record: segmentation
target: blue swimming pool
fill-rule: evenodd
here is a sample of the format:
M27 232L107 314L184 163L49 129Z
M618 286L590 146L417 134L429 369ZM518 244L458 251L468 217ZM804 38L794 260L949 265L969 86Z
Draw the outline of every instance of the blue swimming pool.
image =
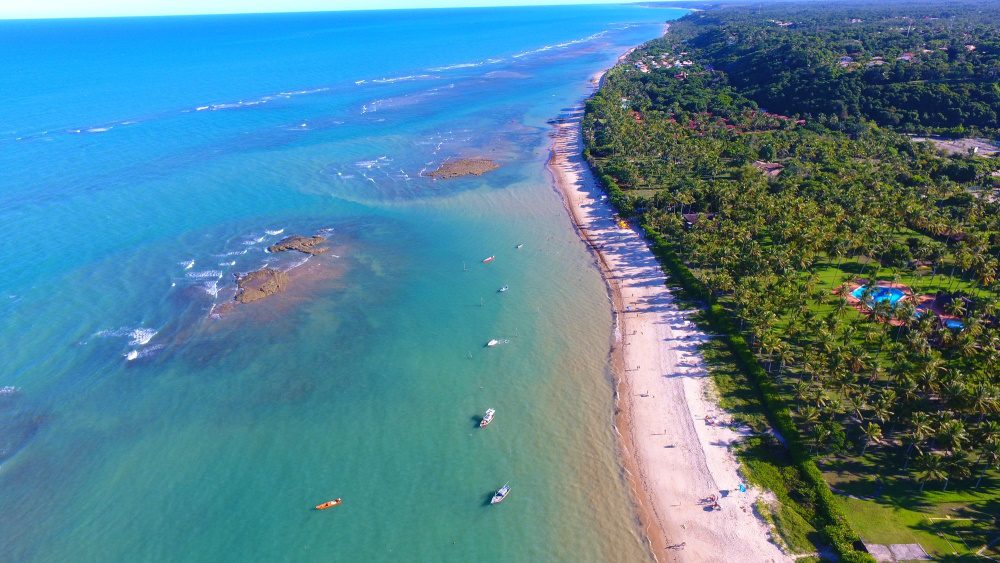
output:
M897 302L905 296L905 292L898 288L877 286L873 290L866 304L870 304L884 302L888 302L891 306L895 306ZM855 298L861 300L867 286L861 286L850 293Z
M963 321L958 319L947 319L943 322L947 328L954 330L961 330L965 328L965 325Z

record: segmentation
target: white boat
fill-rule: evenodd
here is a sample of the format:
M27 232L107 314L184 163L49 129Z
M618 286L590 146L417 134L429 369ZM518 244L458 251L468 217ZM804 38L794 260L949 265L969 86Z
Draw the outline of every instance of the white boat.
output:
M491 499L490 504L497 504L501 502L506 498L510 491L509 483L498 489Z
M494 417L495 413L495 409L491 408L488 408L485 413L480 423L480 427L484 428L491 423Z
M516 246L517 249L521 249L524 245L525 244L521 243Z
M507 285L504 285L497 291L502 292L507 292L509 288Z
M489 347L493 347L499 344L499 340L495 339L492 339L487 342L486 346Z

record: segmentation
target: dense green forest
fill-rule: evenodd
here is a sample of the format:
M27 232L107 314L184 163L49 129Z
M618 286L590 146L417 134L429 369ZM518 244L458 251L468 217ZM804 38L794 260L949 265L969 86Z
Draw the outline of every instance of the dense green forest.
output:
M1000 328L997 283L1000 266L1000 160L985 149L946 154L930 142L914 142L906 133L996 134L1000 99L1000 7L964 2L863 4L847 2L834 6L777 4L723 7L696 12L672 24L669 34L640 48L609 73L602 88L587 104L584 125L587 157L621 212L639 219L652 237L664 243L708 299L723 308L790 414L801 443L835 491L851 494L838 501L863 538L899 528L938 555L948 554L951 541L996 557L1000 534ZM786 541L795 544L794 517L807 538L810 527L821 528L811 493L794 484L804 476L786 475L793 515L784 515ZM943 530L935 518L967 517L967 524ZM793 548L809 549L801 539Z
M687 48L726 74L730 83L772 112L854 124L861 118L908 132L964 135L973 132L996 134L1000 118L1000 29L996 24L1000 11L996 4L961 1L952 3L894 2L887 8L872 8L855 2L824 5L821 10L807 3L771 3L702 12L675 27L674 33L684 38Z

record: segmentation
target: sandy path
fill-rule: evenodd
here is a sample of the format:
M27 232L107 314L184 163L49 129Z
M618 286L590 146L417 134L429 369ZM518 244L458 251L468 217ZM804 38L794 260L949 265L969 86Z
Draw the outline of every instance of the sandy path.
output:
M557 122L549 167L582 239L591 246L611 291L615 310L616 332L612 356L618 389L616 426L619 432L625 469L632 484L639 520L655 558L660 561L737 561L742 563L792 560L770 541L768 529L752 507L761 492L752 488L741 493L737 462L727 449L740 435L728 426L708 424L706 417L726 418L711 398L712 388L698 349L699 340L706 338L688 318L691 312L679 309L665 283L665 277L646 242L632 229L619 228L581 153L581 106ZM721 509L713 510L702 499L716 494Z

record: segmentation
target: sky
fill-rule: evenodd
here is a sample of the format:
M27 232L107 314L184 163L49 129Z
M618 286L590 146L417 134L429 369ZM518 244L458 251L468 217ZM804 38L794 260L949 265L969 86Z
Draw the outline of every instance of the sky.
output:
M614 3L616 0L42 0L20 1L0 0L0 19L31 18L52 18L202 14L284 12L417 8L437 8L454 7ZM618 0L618 3L625 3L631 0Z

